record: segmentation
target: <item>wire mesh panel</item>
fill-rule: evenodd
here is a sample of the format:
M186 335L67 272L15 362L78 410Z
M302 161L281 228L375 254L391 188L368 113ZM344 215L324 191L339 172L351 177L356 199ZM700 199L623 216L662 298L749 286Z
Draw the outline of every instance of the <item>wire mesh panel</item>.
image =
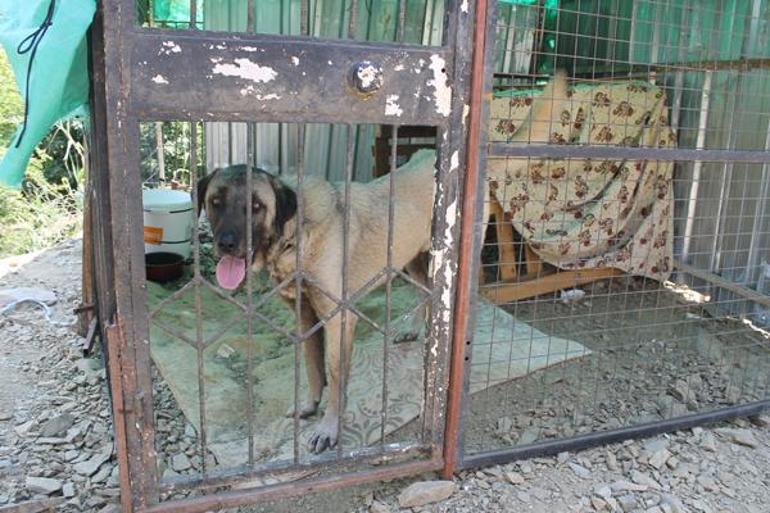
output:
M752 411L769 405L770 350L765 318L768 301L763 256L767 251L767 178L770 111L767 68L770 9L767 2L691 2L683 1L602 2L568 0L557 2L496 2L497 16L490 21L498 37L487 51L487 87L490 93L485 164L487 195L479 245L478 294L471 360L466 366L465 462L471 464L572 447ZM519 29L531 40L511 42L506 35ZM502 63L519 63L515 70Z
M173 232L157 211L172 212L193 228L186 264L179 275L162 276L163 265L148 267L147 295L150 314L150 352L153 362L159 472L169 496L197 484L223 482L236 471L245 472L263 482L298 478L297 467L350 461L360 458L406 461L430 455L432 422L424 417L424 405L431 400L429 368L436 364L425 348L428 309L440 298L428 275L436 150L422 149L404 155L398 145L398 128L390 127L388 168L376 171L384 176L366 183L352 181L354 126L348 126L346 181L327 182L324 175L306 172L306 156L299 159L296 173L271 174L252 164L261 157L252 154L252 163L207 170L199 164L208 149L198 146L200 124L161 123L161 130L179 139L151 149L143 160L146 252L150 260L173 250L171 236L154 237L158 228ZM160 162L187 162L168 185L152 186ZM154 198L159 194L191 198L188 208L162 209ZM328 439L318 439L317 426L326 422L336 400L340 402ZM309 154L309 126L296 125L300 156ZM141 125L142 140L155 141L156 122ZM404 163L396 170L397 156Z

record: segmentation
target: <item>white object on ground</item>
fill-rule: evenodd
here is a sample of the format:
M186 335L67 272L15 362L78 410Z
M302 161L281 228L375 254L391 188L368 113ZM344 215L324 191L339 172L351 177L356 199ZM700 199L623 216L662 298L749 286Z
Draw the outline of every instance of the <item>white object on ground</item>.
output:
M52 325L65 327L74 325L74 321L57 321L52 318L53 313L49 306L56 303L57 299L54 293L46 289L26 288L0 289L0 315L6 314L12 311L18 306L24 303L30 303L42 307L46 320Z
M569 290L562 290L560 294L560 300L565 303L575 302L583 298L587 294L583 290L579 289L573 289Z

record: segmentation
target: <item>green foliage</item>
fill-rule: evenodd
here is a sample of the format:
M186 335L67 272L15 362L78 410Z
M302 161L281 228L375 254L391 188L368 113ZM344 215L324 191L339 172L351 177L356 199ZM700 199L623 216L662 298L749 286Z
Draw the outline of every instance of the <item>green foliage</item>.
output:
M56 125L37 148L30 162L21 190L14 190L0 187L0 257L21 254L46 248L76 234L82 227L82 185L84 181L84 133L81 123L74 121L67 121ZM4 153L23 117L24 104L15 85L15 80L4 52L0 48L0 159Z
M15 85L15 79L8 62L5 52L0 49L0 148L5 148L7 147L16 130L17 124L22 121L24 108L22 99ZM0 149L0 154L5 152Z
M176 182L185 186L190 183L190 151L192 136L190 122L170 121L159 123L149 122L140 124L140 142L139 146L140 158L140 170L143 182L147 184L159 184L160 171L158 157L158 127L162 134L162 140L165 169L165 183ZM196 145L197 153L197 171L199 177L205 172L204 138L202 126L198 124Z
M0 187L0 257L21 254L47 248L76 234L82 227L82 192L71 186L69 179L63 179L58 182L49 182L44 176L44 166L53 158L43 152L39 153L31 160L22 190L14 190ZM82 184L82 167L74 179Z

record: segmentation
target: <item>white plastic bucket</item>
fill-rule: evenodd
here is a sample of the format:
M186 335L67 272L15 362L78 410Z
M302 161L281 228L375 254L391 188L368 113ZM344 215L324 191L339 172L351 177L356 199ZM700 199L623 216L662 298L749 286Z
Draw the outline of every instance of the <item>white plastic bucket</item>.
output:
M143 191L144 231L145 253L162 252L169 252L179 254L186 258L190 257L193 219L192 201L189 193L183 191L167 189L149 189Z

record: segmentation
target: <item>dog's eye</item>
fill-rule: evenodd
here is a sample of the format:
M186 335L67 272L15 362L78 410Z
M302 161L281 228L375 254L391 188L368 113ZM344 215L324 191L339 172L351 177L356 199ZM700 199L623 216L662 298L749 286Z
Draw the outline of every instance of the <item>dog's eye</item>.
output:
M256 202L252 204L252 209L255 213L256 212L261 208L261 205L258 203Z
M213 207L219 207L221 204L221 200L218 198L216 197L211 199L211 203Z

